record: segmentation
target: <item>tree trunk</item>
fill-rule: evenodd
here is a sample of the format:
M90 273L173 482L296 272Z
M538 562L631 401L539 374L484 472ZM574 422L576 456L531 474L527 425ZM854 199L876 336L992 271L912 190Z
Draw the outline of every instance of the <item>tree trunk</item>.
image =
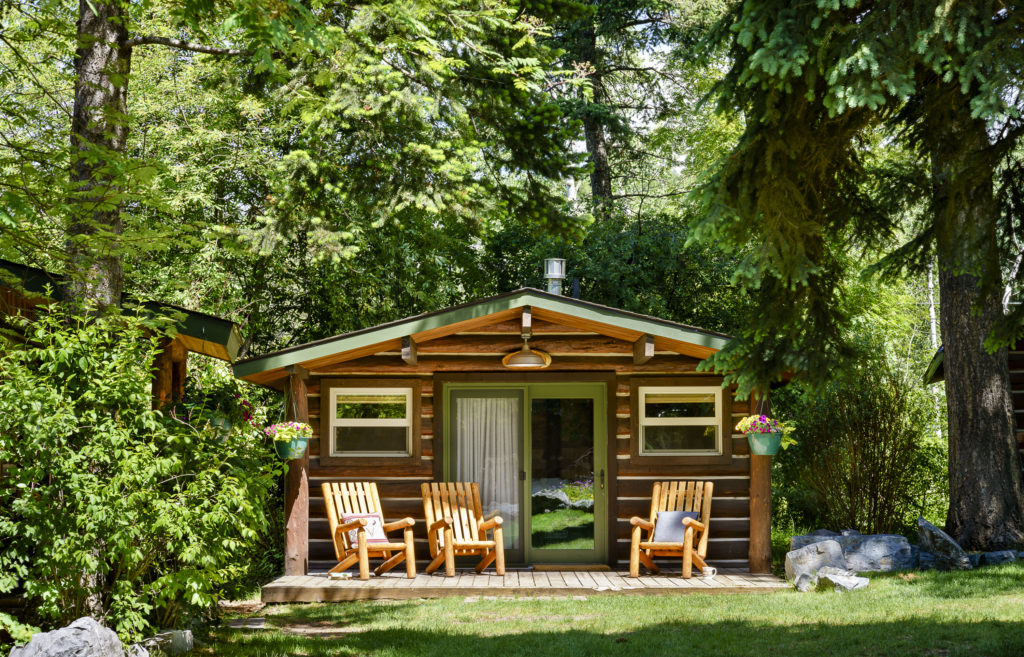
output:
M580 59L591 64L594 68L594 72L590 77L592 85L593 99L584 112L583 121L584 132L588 156L592 169L590 176L592 201L597 214L603 214L607 209L611 200L611 172L608 160L608 148L603 117L603 105L606 99L601 68L603 64L598 50L596 32L592 26L582 31L580 46Z
M984 123L970 118L967 109L951 112L943 145L936 145L932 153L939 267L941 329L945 347L944 366L948 416L950 499L946 530L967 549L1004 549L1024 544L1024 494L1016 445L1006 346L990 354L983 344L1002 313L1000 286L981 283L998 274L999 258L995 232L1000 212L990 175L983 175L978 166L989 143Z
M81 302L93 301L102 307L120 304L123 281L119 240L123 227L117 178L121 175L127 135L127 95L131 50L128 46L125 9L118 0L80 0L75 66L76 74L71 135L72 154L71 171L70 217L66 247L69 264L69 294L72 301Z

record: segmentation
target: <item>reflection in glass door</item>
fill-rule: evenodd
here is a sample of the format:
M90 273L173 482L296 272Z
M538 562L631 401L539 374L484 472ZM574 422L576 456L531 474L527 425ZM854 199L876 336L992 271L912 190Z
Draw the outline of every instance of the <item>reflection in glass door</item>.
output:
M533 550L593 550L595 545L594 500L594 401L590 399L547 399L532 399L531 406L531 500L530 545Z

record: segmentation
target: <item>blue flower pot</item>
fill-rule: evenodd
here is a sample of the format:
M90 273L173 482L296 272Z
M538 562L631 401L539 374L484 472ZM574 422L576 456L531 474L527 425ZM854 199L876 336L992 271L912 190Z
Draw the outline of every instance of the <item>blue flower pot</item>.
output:
M302 458L307 448L309 438L300 437L302 438L296 438L286 442L282 441L274 441L274 448L281 459L286 460L292 460Z
M747 433L751 453L755 455L765 455L772 456L776 455L780 447L783 434L779 432L771 433Z

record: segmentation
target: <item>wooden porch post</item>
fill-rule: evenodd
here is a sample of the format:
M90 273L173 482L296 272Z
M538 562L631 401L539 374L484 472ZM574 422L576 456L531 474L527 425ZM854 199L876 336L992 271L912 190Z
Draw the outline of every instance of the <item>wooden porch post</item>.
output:
M172 340L163 337L159 344L160 352L155 355L153 365L154 376L152 385L153 409L160 409L166 406L171 401L173 393L173 369Z
M307 575L308 565L308 540L309 494L308 476L309 458L307 449L302 458L288 461L288 469L286 477L285 500L286 526L284 575ZM286 416L288 420L309 423L308 404L305 370L298 368L290 373L285 391Z
M748 552L750 573L769 573L771 569L771 470L772 456L750 454L750 486L749 509L750 536ZM753 394L750 399L751 413L763 400L764 404L762 412L767 415L768 396L765 392L760 400Z

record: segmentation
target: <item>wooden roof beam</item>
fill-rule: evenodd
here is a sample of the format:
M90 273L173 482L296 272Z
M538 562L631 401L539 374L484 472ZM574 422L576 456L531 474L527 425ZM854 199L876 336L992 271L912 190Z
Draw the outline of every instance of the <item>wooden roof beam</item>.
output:
M522 307L521 322L521 332L524 337L532 337L532 308L528 305Z
M408 366L415 366L418 362L418 354L416 342L414 340L411 336L406 336L402 338L401 345L401 358Z
M635 365L641 365L651 360L655 354L654 337L648 334L643 334L637 340L633 342L633 359Z

